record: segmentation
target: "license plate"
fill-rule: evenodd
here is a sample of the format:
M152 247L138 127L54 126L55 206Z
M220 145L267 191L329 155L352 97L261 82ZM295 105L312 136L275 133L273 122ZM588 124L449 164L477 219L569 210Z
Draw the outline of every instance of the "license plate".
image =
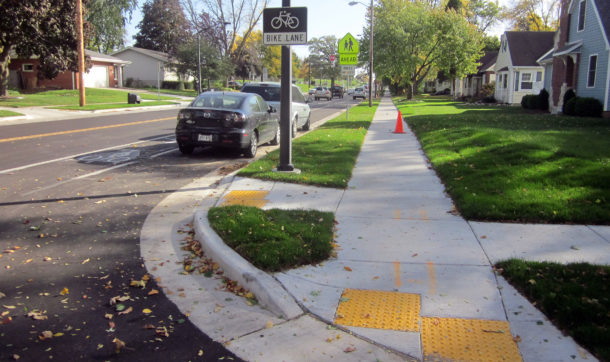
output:
M212 142L213 140L213 135L198 134L198 141L205 142Z

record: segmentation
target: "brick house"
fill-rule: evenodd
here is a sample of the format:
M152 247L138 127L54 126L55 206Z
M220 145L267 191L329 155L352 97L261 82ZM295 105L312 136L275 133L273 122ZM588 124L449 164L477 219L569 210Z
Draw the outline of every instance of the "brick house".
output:
M39 62L36 56L29 59L14 58L9 65L9 86L20 89L78 89L78 77L76 72L68 71L61 72L54 79L38 79L37 68ZM123 87L123 69L129 62L121 59L89 50L85 50L85 54L90 60L92 66L88 71L84 73L84 83L85 87L98 88L118 88Z

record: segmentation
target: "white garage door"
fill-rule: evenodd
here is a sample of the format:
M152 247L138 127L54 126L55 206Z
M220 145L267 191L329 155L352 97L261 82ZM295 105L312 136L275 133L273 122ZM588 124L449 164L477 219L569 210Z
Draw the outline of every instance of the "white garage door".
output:
M93 65L89 72L84 73L84 83L85 87L96 88L109 87L108 67L104 66L99 66Z

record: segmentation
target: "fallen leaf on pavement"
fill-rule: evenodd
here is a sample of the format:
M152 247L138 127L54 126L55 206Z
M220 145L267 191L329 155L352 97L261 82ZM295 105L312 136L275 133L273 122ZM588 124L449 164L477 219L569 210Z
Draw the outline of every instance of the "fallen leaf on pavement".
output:
M60 292L61 295L65 295L69 294L69 289L66 287L64 287Z
M344 270L351 272L352 270L350 267L346 266L344 266Z
M53 337L53 333L52 332L47 330L48 331L44 331L37 337L41 340L49 339Z
M106 320L107 319L111 319L113 318L113 314L107 313L105 315Z
M152 310L148 308L144 308L142 312L145 314L149 314L152 313Z
M356 351L356 348L352 346L347 347L344 351L344 353L348 353Z
M150 295L154 295L159 294L159 291L155 289L151 289L148 293L149 297Z
M125 348L126 346L125 342L124 342L117 338L114 338L112 342L115 343L116 352L119 353L121 349Z
M122 311L121 311L117 314L122 315L123 315L131 313L133 310L133 308L131 306L126 309Z

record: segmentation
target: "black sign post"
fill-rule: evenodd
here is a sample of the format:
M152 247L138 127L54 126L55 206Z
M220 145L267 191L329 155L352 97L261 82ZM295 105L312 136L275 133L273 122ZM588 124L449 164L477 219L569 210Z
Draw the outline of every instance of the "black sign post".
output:
M291 158L292 148L292 111L291 107L292 93L291 81L292 79L292 66L290 45L294 45L307 44L307 7L293 8L290 7L290 0L282 0L282 8L267 8L263 10L263 43L266 45L282 45L281 54L281 84L280 107L280 162L277 167L277 171L286 172L301 172L293 167Z

